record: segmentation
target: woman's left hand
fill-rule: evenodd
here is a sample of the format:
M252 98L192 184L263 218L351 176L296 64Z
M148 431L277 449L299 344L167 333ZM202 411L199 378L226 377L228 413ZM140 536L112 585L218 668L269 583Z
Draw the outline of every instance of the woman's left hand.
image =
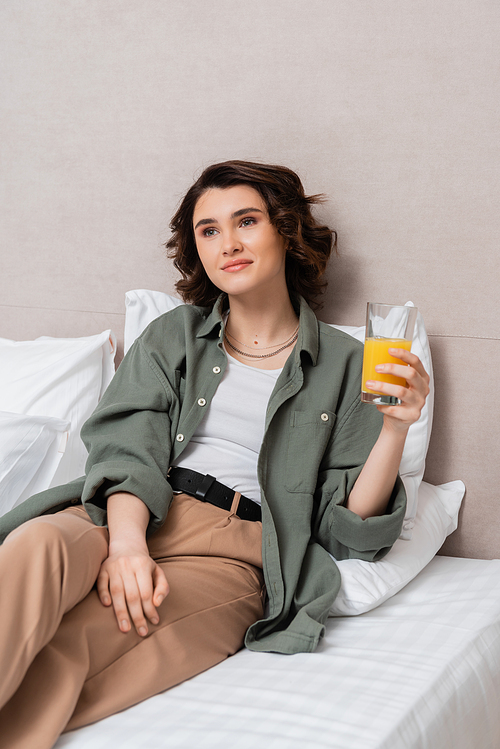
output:
M388 350L390 355L403 361L409 365L390 363L377 365L376 372L398 376L406 380L406 387L377 381L368 381L366 384L369 389L380 393L397 397L401 401L400 405L391 406L377 405L377 409L384 414L384 422L397 431L407 431L410 426L418 420L429 392L429 376L419 358L414 354L403 349L396 348Z

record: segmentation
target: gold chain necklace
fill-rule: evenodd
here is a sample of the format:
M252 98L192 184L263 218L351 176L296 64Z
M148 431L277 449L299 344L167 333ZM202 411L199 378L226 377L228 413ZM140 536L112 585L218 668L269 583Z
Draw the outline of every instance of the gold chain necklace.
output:
M297 340L298 336L298 328L293 335L292 339L287 342L275 351L271 353L263 354L259 355L255 354L250 354L242 351L233 345L228 339L226 333L224 333L224 339L226 343L230 348L246 358L259 359L263 359L272 357L289 347Z
M289 347L297 340L300 322L297 327L290 337L283 342L275 345L261 348L266 350L278 346L279 348L273 352L265 354L253 354L245 352L238 348L228 339L228 335L238 343L248 348L251 348L246 344L238 340L227 330L227 325L229 318L229 313L228 313L225 321L224 338L225 343L234 351L247 358L258 359L263 359L272 357Z
M259 347L263 350L267 350L273 348L276 346L281 346L287 343L297 334L299 327L298 325L297 327L291 335L291 336L284 341L283 342L266 347ZM248 348L252 348L245 343L240 341L233 335L228 331L227 326L227 322L225 331L226 337L227 335L238 343Z

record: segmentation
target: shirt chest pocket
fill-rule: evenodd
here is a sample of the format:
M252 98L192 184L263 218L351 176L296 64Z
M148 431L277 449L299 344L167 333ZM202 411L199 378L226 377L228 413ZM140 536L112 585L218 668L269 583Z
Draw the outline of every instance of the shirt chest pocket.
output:
M285 486L288 491L293 492L312 494L315 490L319 467L337 415L330 411L318 411L312 410L307 412L297 411L291 413L288 433Z

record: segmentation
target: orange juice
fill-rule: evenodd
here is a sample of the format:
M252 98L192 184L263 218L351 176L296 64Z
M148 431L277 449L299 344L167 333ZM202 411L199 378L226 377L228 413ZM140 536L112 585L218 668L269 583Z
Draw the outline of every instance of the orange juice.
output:
M388 383L405 386L407 381L403 378L392 375L376 372L375 367L380 364L392 363L401 364L406 364L399 359L388 354L388 348L402 348L408 351L411 349L411 340L396 338L373 337L375 338L365 338L362 378L362 391L371 393L380 394L376 391L368 390L365 384L367 380L377 380Z

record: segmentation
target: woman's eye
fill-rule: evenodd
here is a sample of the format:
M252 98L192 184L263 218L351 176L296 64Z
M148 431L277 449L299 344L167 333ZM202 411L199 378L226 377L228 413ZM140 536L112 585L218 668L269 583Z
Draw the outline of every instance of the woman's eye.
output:
M243 227L248 226L249 226L255 223L255 219L251 217L249 217L242 220L241 224Z
M208 228L203 230L203 236L207 237L211 237L215 235L216 233L216 229L212 228Z

